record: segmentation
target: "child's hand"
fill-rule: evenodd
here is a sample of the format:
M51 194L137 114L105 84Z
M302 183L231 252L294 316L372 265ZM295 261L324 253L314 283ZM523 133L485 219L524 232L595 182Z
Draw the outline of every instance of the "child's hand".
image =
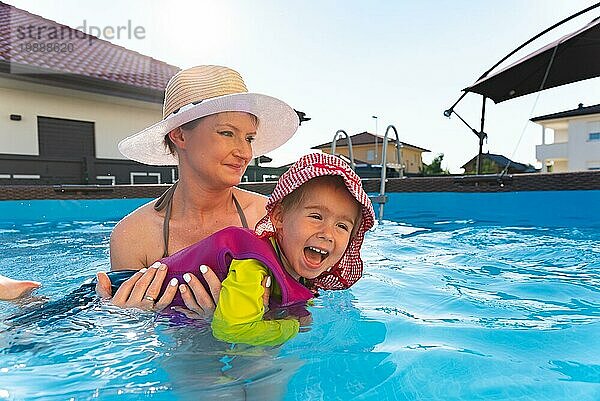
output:
M24 296L30 294L34 290L40 287L42 283L31 281L26 281L14 280L4 276L0 276L0 300L13 300Z

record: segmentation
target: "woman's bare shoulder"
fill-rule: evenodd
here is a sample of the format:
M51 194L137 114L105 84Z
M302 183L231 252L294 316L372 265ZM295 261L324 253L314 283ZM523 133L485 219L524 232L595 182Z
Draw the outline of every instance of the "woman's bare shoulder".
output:
M127 224L131 222L137 223L146 221L149 219L154 219L159 212L154 209L154 207L156 200L152 200L142 205L130 213L120 220L118 224Z
M244 205L253 207L256 206L264 208L266 204L268 198L264 195L258 193L235 187L235 194L243 207Z
M235 190L236 190L235 194L247 217L250 228L253 228L254 226L266 213L265 207L268 199L266 196L253 192L242 189L236 187Z
M142 268L147 266L150 260L154 261L156 257L160 258L162 251L162 222L164 218L164 212L157 212L153 207L155 200L141 206L120 220L114 228L111 234L110 245L111 270Z

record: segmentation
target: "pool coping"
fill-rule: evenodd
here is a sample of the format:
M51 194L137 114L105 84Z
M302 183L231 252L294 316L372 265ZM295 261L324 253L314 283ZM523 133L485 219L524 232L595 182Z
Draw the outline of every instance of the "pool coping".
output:
M595 190L600 190L600 171L585 171L583 172L555 173L544 174L540 173L506 175L502 177L498 175L464 176L451 175L447 176L392 178L386 180L386 193L403 192L458 192L462 193L540 191ZM171 184L160 185L4 185L0 186L0 200L70 199L108 199L153 198L160 196ZM267 195L271 193L275 186L275 182L261 182L259 183L240 183L240 188ZM380 178L362 179L365 190L371 193L378 193L380 188Z

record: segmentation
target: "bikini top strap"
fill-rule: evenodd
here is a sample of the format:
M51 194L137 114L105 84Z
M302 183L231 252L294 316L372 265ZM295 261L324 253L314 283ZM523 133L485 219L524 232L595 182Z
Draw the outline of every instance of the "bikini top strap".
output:
M237 211L241 221L242 225L242 227L246 228L250 228L248 226L247 220L244 213L242 208L235 196L235 195L232 194L232 197Z
M176 182L166 190L156 201L154 205L154 210L158 211L162 211L164 208L170 204L173 197L174 192L177 186L178 182Z
M165 216L163 224L163 231L164 247L163 258L169 256L168 250L169 236L169 223L171 214L172 206L172 197L171 197L169 202L167 203Z
M174 192L177 186L177 182L176 182L160 196L154 204L154 208L156 211L160 211L166 208L165 216L163 223L163 240L164 248L163 257L168 257L169 229L169 223L171 214L172 206L172 201Z

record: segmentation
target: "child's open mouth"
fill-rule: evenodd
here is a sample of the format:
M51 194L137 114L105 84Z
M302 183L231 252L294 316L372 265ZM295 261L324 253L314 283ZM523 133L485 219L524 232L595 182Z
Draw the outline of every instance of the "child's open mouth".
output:
M304 248L304 253L306 260L310 263L314 265L319 265L326 259L329 254L327 251L315 247L309 246Z

